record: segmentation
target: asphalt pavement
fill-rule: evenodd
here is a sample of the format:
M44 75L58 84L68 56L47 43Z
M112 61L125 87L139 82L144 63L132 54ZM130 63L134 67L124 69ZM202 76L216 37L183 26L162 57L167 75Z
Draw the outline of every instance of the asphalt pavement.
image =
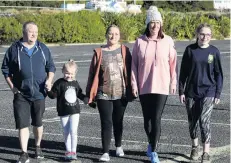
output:
M163 115L161 124L162 128L161 136L158 147L159 156L162 163L188 163L191 144L188 129L187 116L185 106L180 103L177 95L169 95ZM224 80L224 84L223 91L221 95L221 103L215 106L211 118L212 135L211 148L211 153L212 163L230 163L230 40L210 42L221 50L221 61L223 66ZM112 140L110 153L111 157L111 162L118 163L148 163L149 161L145 154L147 143L147 139L144 131L141 107L138 99L128 105L125 113L123 139L123 147L125 152L125 156L121 158L115 157L115 152L114 139ZM20 145L18 139L18 133L15 129L12 104L13 94L9 89L2 75L0 77L0 107L1 111L0 118L0 163L4 163L8 162L12 163L17 161L20 153ZM65 151L65 147L63 141L62 130L59 118L56 111L56 100L46 99L46 111L44 115L44 133L43 140L41 145L45 156L45 160L34 160L34 143L33 134L30 135L30 138L28 150L31 162L42 162L46 163L65 162L63 158ZM101 152L100 121L97 109L93 109L81 103L81 111L79 128L78 133L78 148L77 150L78 162L87 163L97 162L102 153ZM51 52L57 69L55 76L55 80L62 77L61 68L64 62L71 58L77 61L78 67L77 79L80 83L81 87L85 90L91 58L93 53L93 49L101 45L74 45L72 46L54 46L50 47ZM178 53L178 66L180 67L182 57L185 47L193 42L185 41L175 42L175 46ZM0 63L1 63L7 48L0 48ZM132 50L133 44L128 43L127 46Z

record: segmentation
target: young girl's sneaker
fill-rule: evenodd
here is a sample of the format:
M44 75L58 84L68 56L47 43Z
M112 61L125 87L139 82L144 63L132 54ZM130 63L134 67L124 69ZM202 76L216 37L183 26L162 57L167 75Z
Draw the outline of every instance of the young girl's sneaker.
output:
M190 156L190 160L198 160L199 156L199 146L193 146L191 152Z
M77 160L77 154L74 152L72 152L71 160L72 159L73 160Z
M65 155L65 160L71 160L72 158L72 152L66 152Z

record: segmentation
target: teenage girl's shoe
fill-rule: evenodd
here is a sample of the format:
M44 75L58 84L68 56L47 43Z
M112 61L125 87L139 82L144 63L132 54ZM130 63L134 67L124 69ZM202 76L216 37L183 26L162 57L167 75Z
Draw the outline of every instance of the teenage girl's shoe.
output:
M198 160L199 156L199 152L198 154L199 150L199 147L197 146L193 146L191 152L190 156L190 160Z
M151 144L148 144L146 155L149 157L151 157L152 149L151 148Z
M151 152L151 156L150 159L151 163L160 163L158 156L156 152Z
M110 161L110 158L108 153L104 153L100 158L99 161L107 162Z
M204 152L202 156L201 157L201 163L210 163L210 157L208 153Z

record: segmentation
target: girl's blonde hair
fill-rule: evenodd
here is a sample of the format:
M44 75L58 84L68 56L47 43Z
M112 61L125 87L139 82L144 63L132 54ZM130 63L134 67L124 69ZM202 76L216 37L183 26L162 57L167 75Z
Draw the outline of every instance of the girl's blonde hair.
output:
M78 67L76 63L73 59L69 59L66 63L64 63L62 70L63 71L69 68L74 68L75 69L75 73L77 73Z

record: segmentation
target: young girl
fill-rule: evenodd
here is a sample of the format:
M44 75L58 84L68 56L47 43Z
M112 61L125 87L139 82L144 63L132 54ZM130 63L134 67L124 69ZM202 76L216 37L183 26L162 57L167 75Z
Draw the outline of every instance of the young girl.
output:
M214 46L209 44L211 39L212 34L211 27L207 24L202 24L196 29L197 38L197 42L188 46L185 51L182 60L179 81L179 91L180 99L181 103L185 103L188 115L189 127L190 136L192 140L192 148L190 158L194 160L198 159L198 145L199 147L197 131L199 125L201 130L201 135L203 146L203 153L201 159L201 163L209 162L210 158L209 153L211 136L210 123L211 114L213 109L214 104L218 104L220 101L220 95L222 90L223 80L223 76L219 50Z
M61 122L64 132L65 145L66 147L65 159L70 160L76 160L77 158L76 154L77 142L77 132L79 121L80 106L77 98L81 99L86 105L88 102L88 98L83 94L78 82L75 79L75 78L77 71L77 66L73 59L68 61L68 62L63 65L62 72L64 74L63 78L58 79L54 84L52 88L52 89L47 88L48 90L48 96L52 99L57 98L57 108L58 116L60 116Z

